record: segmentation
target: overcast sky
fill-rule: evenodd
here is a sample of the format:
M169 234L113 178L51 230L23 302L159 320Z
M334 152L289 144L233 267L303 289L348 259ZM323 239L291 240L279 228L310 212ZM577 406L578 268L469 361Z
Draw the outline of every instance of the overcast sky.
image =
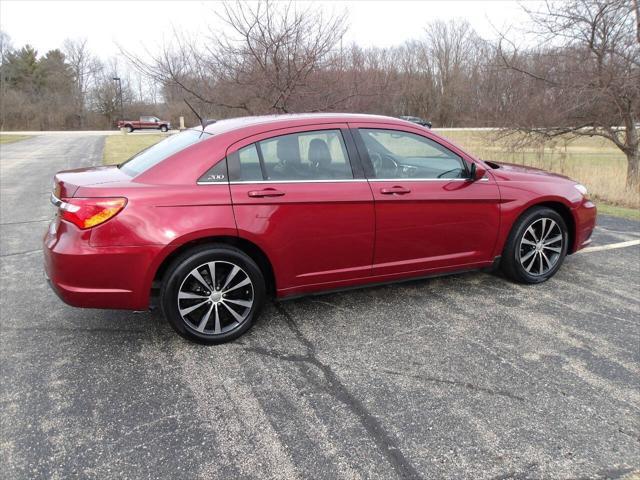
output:
M41 53L61 47L65 38L86 37L94 54L103 58L118 54L118 44L126 45L128 50L143 52L145 47L152 50L155 45L170 37L173 27L195 33L207 31L207 26L215 28L221 23L214 13L221 8L216 2L189 1L36 1L0 0L0 28L10 35L14 48L30 43ZM391 46L422 35L423 28L431 19L466 18L485 39L495 35L494 26L502 29L505 25L522 23L526 18L520 5L513 1L460 1L325 1L311 2L330 11L347 12L350 26L346 42L354 41L363 46Z

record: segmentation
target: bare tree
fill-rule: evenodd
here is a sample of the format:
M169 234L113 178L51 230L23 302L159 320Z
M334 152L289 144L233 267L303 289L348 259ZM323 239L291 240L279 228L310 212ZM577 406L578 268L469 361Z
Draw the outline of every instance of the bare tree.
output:
M564 135L570 138L581 136L599 136L611 140L627 157L627 187L636 188L640 185L640 167L638 126L640 107L640 47L634 10L630 2L623 0L573 0L561 3L547 3L543 11L528 12L536 27L537 49L521 52L503 36L497 51L500 63L519 83L519 100L513 104L512 115L504 119L515 125L516 130L535 136L552 137Z
M89 104L92 110L102 116L105 126L111 128L114 124L115 118L119 115L120 109L120 101L119 94L121 93L123 97L123 104L127 106L133 103L134 95L128 77L121 74L117 59L113 58L104 64L100 64L99 70L96 74L95 82L89 91L88 96ZM118 86L113 79L115 76L121 78L121 92L119 92ZM125 115L128 113L125 108Z
M88 48L87 38L73 40L69 39L65 40L63 47L67 62L72 70L74 81L75 108L80 128L84 128L86 123L86 100L87 92L94 77L101 69L100 62L92 56Z
M455 121L459 121L460 115L465 109L466 91L474 60L474 53L481 41L468 22L452 20L448 22L437 20L428 25L426 29L425 58L438 100L436 115L441 126L453 126Z
M209 109L230 109L252 114L275 112L280 113L328 108L339 99L337 95L328 95L332 82L344 97L353 93L344 91L343 85L330 75L319 75L337 69L336 56L332 54L346 30L345 16L339 15L328 15L309 6L302 7L298 4L276 4L267 0L255 3L241 2L223 3L223 12L219 16L225 26L221 33L211 33L211 39L194 41L176 33L171 47L165 47L149 61L126 51L122 51L140 72L165 84L178 86L188 95L196 98Z

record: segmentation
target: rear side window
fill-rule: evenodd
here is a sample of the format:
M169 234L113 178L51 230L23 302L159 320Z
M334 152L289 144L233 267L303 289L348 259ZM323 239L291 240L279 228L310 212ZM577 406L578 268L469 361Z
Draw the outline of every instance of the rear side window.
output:
M240 167L240 178L247 181L256 180L263 180L260 162L257 148L255 144L252 144L238 151L238 156Z
M245 147L229 157L231 180L248 181L268 180L273 181L304 181L342 179L353 179L353 174L342 135L339 130L324 130L285 135L271 138Z
M156 165L170 156L192 145L210 137L210 135L197 130L186 130L178 134L173 135L142 151L120 165L119 168L125 173L131 176L136 176Z

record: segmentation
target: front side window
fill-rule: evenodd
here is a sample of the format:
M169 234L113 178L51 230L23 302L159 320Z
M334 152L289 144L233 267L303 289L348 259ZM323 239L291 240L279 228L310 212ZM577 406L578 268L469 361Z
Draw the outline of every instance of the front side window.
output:
M211 137L209 134L196 130L186 130L178 134L172 135L150 147L140 152L119 166L123 172L131 176L136 176L154 166L170 156L194 144Z
M467 174L465 162L461 157L438 143L425 137L404 131L376 129L359 129L360 133L367 151L372 166L374 178L381 179L398 179L402 178L429 179L440 179L465 178Z
M231 180L250 181L264 180L273 181L300 181L352 179L353 175L342 135L339 130L326 130L320 131L304 132L276 137L261 141L243 148L230 156Z

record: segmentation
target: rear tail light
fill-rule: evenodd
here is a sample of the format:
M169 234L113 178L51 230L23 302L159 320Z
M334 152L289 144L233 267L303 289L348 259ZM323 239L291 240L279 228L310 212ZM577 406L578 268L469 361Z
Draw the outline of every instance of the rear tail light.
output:
M70 222L82 229L88 229L101 224L112 218L124 208L127 202L127 198L71 198L60 200L56 203L60 210L61 218Z

